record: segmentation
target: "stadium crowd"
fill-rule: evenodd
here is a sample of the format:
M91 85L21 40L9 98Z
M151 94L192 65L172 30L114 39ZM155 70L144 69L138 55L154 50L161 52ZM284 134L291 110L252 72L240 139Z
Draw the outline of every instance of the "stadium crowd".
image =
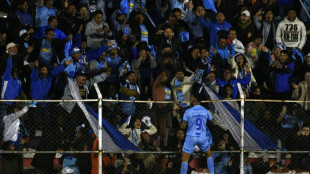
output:
M174 101L176 104L162 103L103 102L103 116L136 146L144 151L182 151L186 129L182 121L185 110L191 107L190 96L198 93L204 101L210 99L205 88L209 88L223 99L239 99L237 83L241 83L246 99L270 99L310 101L310 39L310 0L304 0L303 4L293 0L133 0L0 0L0 52L1 100L23 99L38 100L61 99L66 100L74 99L74 93L68 82L68 78L72 79L82 99L97 99L94 83L98 84L104 99L111 99L155 101ZM91 131L91 127L80 107L76 102L63 102L59 103L37 102L26 103L1 101L0 108L1 149L11 151L30 148L40 151L54 151L58 149L87 151L98 149L98 141ZM254 102L245 102L245 118L259 129L282 149L293 150L310 150L309 126L310 122L310 103L305 102L290 104ZM178 156L169 156L166 167L162 168L159 161L167 156L154 154L117 155L104 154L104 173L179 173L180 163ZM214 114L215 124L209 126L213 139L213 150L230 150L239 148L213 103L204 104ZM64 154L61 159L64 169L71 170L74 163L74 170L84 174L98 172L98 160L96 154ZM238 162L233 160L230 154L215 154L215 173L238 173ZM2 170L6 173L21 173L23 165L18 154L2 154ZM52 173L54 154L35 154L31 165L46 173ZM302 168L309 169L310 156L293 156L292 168ZM239 111L239 103L231 100L230 105ZM89 106L96 110L97 103L87 102ZM267 171L277 164L264 166ZM245 164L246 172L250 168Z

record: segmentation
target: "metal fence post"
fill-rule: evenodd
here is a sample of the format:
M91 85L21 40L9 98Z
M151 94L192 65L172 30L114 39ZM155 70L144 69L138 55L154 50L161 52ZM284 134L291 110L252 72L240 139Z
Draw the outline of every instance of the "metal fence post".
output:
M244 168L243 170L244 160L244 107L245 101L243 91L240 83L237 83L238 88L241 100L240 115L241 113L240 125L241 129L240 133L241 131L240 140L240 174L244 174Z
M102 95L96 82L94 85L94 86L96 90L98 97L99 101L98 102L98 133L98 161L99 159L98 164L98 174L102 174L103 169L102 162L102 150L103 152L102 145Z

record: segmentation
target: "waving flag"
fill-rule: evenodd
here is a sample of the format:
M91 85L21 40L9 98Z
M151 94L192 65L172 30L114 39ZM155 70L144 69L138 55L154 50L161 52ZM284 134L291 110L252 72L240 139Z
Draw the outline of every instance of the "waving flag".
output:
M203 0L203 5L205 9L207 9L211 10L216 13L217 13L217 11L214 4L214 0Z
M279 149L276 144L272 141L259 130L248 121L249 120L244 119L244 149L247 150L271 149ZM226 102L214 102L212 103L216 109L219 113L232 135L238 144L240 145L240 140L241 128L240 123L241 117L240 113ZM220 97L212 91L209 87L205 86L204 87L211 101L212 100L221 100L222 98Z
M103 131L102 129L103 150L106 151L113 151L128 150L141 151L135 146L124 136L112 125L106 120L102 117L102 123ZM77 103L85 115L85 116L97 137L98 135L98 116L96 112L90 107L85 105L82 101L77 102ZM68 82L71 94L75 100L81 100L81 98L78 87L72 79L68 78Z

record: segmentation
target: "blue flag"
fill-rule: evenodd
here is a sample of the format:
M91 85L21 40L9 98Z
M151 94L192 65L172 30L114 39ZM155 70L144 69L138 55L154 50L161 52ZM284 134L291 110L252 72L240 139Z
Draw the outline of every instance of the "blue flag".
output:
M120 4L120 7L119 14L127 14L128 12L128 0L122 0Z
M217 11L214 4L214 0L203 0L203 5L205 9L207 9L211 10L216 13L217 13Z

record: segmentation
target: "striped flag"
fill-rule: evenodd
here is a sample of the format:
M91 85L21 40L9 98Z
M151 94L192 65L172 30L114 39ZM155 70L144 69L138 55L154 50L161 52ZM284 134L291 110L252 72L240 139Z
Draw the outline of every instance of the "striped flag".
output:
M247 150L273 149L279 149L276 144L272 141L246 119L244 119L244 149ZM232 135L236 141L239 145L240 147L240 141L241 127L240 125L241 117L240 113L226 102L215 102L211 103L213 104L215 108L219 113ZM209 87L205 86L204 87L210 100L221 100L222 98L220 97L212 91Z
M128 150L141 151L133 144L123 135L111 124L106 120L102 117L102 128L103 126L102 134L102 138L103 150L106 151L115 151ZM90 107L85 105L84 102L78 101L80 102L77 102L78 106L80 107L97 137L98 137L98 114ZM68 82L71 94L75 100L81 100L81 98L78 87L72 79L68 78Z

